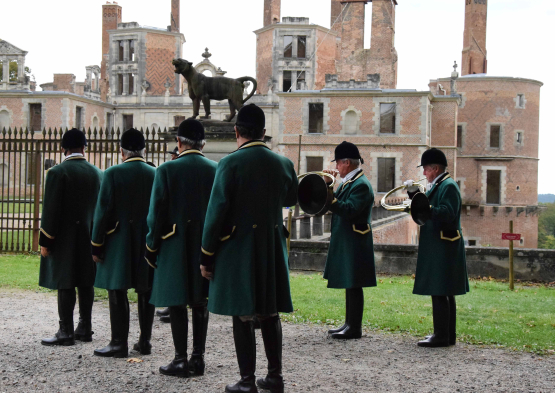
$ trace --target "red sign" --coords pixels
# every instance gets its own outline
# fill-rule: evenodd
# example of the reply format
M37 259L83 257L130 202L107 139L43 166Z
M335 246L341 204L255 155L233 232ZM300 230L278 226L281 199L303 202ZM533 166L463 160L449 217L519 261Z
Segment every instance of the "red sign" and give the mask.
M502 240L520 240L521 238L521 234L507 233L502 233Z

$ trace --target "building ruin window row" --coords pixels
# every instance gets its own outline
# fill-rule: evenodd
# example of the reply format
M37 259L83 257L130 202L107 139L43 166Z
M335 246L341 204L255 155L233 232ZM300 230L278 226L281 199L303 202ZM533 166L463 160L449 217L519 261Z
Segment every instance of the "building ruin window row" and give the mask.
M117 40L118 44L118 61L122 62L129 61L133 62L137 61L136 57L135 44L136 40Z
M293 58L306 59L306 50L307 36L302 36L284 35L284 58Z

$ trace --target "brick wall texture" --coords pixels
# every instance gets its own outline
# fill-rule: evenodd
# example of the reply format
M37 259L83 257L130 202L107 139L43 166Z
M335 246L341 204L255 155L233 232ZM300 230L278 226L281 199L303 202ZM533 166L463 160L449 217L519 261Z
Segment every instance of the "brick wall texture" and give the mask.
M171 84L170 88L170 92L174 91L175 77L174 67L171 62L176 56L176 38L172 35L152 33L148 32L146 42L146 57L147 61L146 72L146 79L151 86L147 94L154 95L164 95L166 91L164 85L168 77Z
M465 25L463 42L462 63L462 75L487 73L487 64L486 59L487 55L486 44L487 16L487 0L482 0L478 1L472 0L465 0L466 5L465 12Z
M268 94L269 83L272 79L274 38L275 29L269 29L257 35L257 59L256 63L257 81L258 85L257 90L259 94Z
M383 88L392 89L396 88L397 80L397 53L394 47L395 23L395 6L393 1L389 0L373 0L372 5L372 25L370 55L368 65L366 69L366 74L380 73L381 77L381 82L380 86Z
M171 17L170 24L172 31L177 32L181 31L180 30L180 0L171 0Z
M320 30L315 30L317 38L316 46L318 49L315 57L316 61L315 76L315 82L314 89L319 90L325 87L325 74L336 74L336 38L332 35L326 35L326 33Z
M75 93L75 75L71 74L54 74L53 89L55 91L63 91L71 93Z
M263 25L264 27L270 25L274 23L280 23L281 19L281 0L264 0L264 16Z
M374 227L372 231L374 244L417 244L418 238L418 226L408 214L407 216L387 224Z
M122 10L121 6L117 5L106 5L108 4L102 6L102 50L101 73L101 78L103 79L107 77L106 70L106 59L103 57L109 54L110 47L110 43L108 30L113 30L117 29L117 24L122 22Z

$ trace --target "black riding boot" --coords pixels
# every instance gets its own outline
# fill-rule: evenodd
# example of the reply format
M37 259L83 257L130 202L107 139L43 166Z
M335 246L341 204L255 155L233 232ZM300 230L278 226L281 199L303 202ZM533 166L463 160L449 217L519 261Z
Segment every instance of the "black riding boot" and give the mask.
M242 322L238 316L233 316L233 333L237 358L239 366L241 378L236 384L226 386L225 392L230 393L258 393L255 379L256 357L256 344L253 321Z
M209 314L206 305L198 307L192 307L192 323L193 345L193 350L188 364L190 373L199 376L204 375L205 365L204 357L207 333Z
M156 310L156 316L160 316L158 317L165 316L169 316L169 309L168 307L162 310Z
M79 313L79 322L77 327L75 331L75 339L84 342L91 342L93 333L91 320L92 310L94 299L94 287L78 287Z
M70 289L59 289L57 297L59 318L59 329L53 338L41 339L41 344L49 346L59 345L68 346L75 344L73 319L73 315L76 299L75 288Z
M284 386L282 372L282 329L279 315L260 321L261 325L261 330L266 354L268 362L268 373L266 377L257 380L257 384L259 388L268 390L272 393L284 393Z
M106 347L94 350L94 355L104 357L108 357L123 358L128 356L129 313L129 305L126 290L108 290L112 339Z
M160 373L166 375L182 377L189 377L189 372L187 358L187 348L188 322L187 309L185 305L181 306L174 306L170 307L170 321L173 340L175 351L175 358L166 366L161 366L159 369Z
M425 338L425 340L419 341L417 345L423 347L445 347L449 345L449 330L450 308L448 296L432 296L433 316L434 334Z
M155 306L149 303L151 293L150 291L146 293L138 294L138 314L140 329L140 337L138 342L134 344L133 349L140 352L143 355L150 355L152 346L150 340L151 340L153 323L155 310Z
M352 288L350 289L346 289L347 296L349 297L349 311L347 323L347 327L338 333L334 333L330 336L335 339L359 339L362 335L362 322L364 306L364 296L362 288Z
M455 296L449 296L449 345L456 345L456 305Z
M350 297L347 290L345 291L346 307L345 322L341 327L334 329L332 329L328 330L328 334L338 333L348 327L348 324L350 312L350 303L349 301Z

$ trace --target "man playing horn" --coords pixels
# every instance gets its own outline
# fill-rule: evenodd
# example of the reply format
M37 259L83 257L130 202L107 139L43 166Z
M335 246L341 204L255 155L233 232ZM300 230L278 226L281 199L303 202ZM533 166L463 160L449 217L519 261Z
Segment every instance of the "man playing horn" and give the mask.
M336 147L335 154L336 170L323 170L334 176L340 175L342 181L335 193L333 201L329 209L333 214L331 228L331 239L324 274L324 278L328 280L328 288L344 288L346 292L346 315L345 324L339 328L328 330L333 339L356 339L362 336L362 322L364 303L363 288L376 286L376 280L374 260L373 240L371 228L371 213L374 201L374 195L372 186L360 167L363 162L358 149L354 144L345 141ZM326 183L333 181L326 177Z
M426 195L431 205L431 219L420 227L419 249L413 294L432 296L432 302L434 334L419 342L417 346L428 347L443 347L456 344L456 312L455 295L463 295L469 291L464 243L460 222L461 205L461 198L460 191L456 183L446 171L447 161L445 154L439 149L432 148L424 152L421 159L421 164L428 183Z

